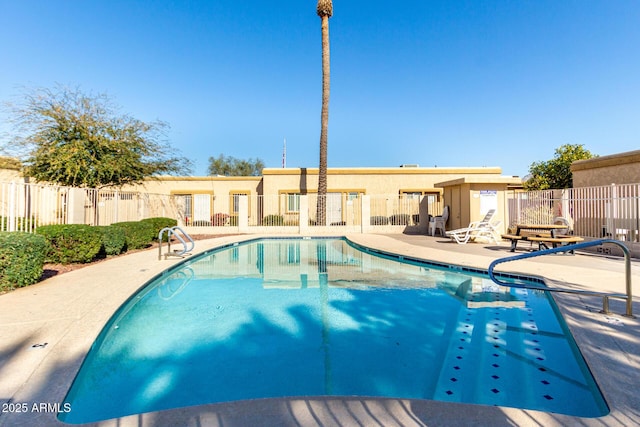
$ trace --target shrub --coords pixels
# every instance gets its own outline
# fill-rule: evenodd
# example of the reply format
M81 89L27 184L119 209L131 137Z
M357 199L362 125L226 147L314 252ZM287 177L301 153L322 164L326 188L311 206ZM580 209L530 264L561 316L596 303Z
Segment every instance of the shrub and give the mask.
M0 232L0 291L6 291L21 287L27 286L37 282L42 275L45 258L47 250L47 243L44 237L36 234L20 232Z
M372 216L370 219L370 225L387 225L388 223L388 218L385 216Z
M234 216L230 216L229 221L229 225L233 227L237 227L238 225L238 216L236 215L232 215Z
M390 224L393 225L408 225L410 221L410 215L406 214L394 214L396 215L392 215L389 219Z
M17 230L21 231L23 230L27 231L32 230L37 226L37 220L32 218L17 217L15 222L15 226ZM0 216L0 230L8 230L9 226L9 218L7 217Z
M97 227L102 233L102 239L104 254L108 256L111 255L117 255L125 251L126 245L126 234L123 228L118 227L114 226L105 226L101 227Z
M67 225L48 225L40 227L36 230L36 233L44 236L48 243L47 258L50 262L66 264L73 263L86 263L95 259L102 249L102 233L99 229L87 225L75 224Z
M149 218L141 220L140 222L145 223L149 223L154 227L155 233L155 240L157 240L157 237L160 231L165 228L169 228L177 226L177 220L172 218L164 217L152 217L154 218Z
M224 213L216 213L213 218L213 225L216 226L226 226L228 223L229 219L229 215Z
M283 216L279 215L266 215L262 220L262 225L265 226L280 226L284 225L284 220Z
M152 217L154 218L149 218L141 220L140 222L147 223L151 224L155 230L154 239L152 240L157 241L159 233L162 229L177 226L177 220L171 218L165 217ZM164 242L168 241L168 234L166 234L162 237Z
M112 226L118 227L124 230L126 238L126 249L139 249L148 247L157 237L157 233L154 226L150 222L136 221L129 222L112 223Z

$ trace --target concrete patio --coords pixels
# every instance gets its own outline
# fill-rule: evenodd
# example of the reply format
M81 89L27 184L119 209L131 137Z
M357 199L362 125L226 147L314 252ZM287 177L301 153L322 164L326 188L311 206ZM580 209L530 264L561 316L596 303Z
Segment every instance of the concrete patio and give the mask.
M297 397L289 399L266 399L207 405L137 415L91 424L97 426L372 426L514 426L561 426L572 425L595 426L623 426L640 425L640 320L623 316L624 301L611 300L611 315L600 314L601 298L555 294L555 298L612 412L601 418L580 418L551 413L500 407L460 404L424 400L322 397ZM157 261L157 250L148 250L106 260L0 296L0 401L3 405L0 415L0 426L66 426L58 420L53 407L63 399L96 336L116 309L144 283L178 261ZM507 264L501 269L545 277L552 288L558 286L624 293L624 262L620 259L578 254L574 256L552 255ZM442 238L399 234L388 235L358 234L346 236L358 244L412 257L486 269L492 260L512 255L508 244L494 245L477 244L458 245ZM196 253L224 244L260 237L252 236L229 236L196 242ZM635 260L632 264L632 279L636 296L640 280L640 264ZM636 297L633 305L634 313L640 316L640 303ZM15 412L25 404L26 412Z

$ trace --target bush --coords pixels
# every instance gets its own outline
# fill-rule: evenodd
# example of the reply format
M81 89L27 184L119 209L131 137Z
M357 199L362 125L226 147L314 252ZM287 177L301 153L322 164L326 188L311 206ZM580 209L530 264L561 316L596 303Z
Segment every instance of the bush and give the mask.
M97 227L102 233L102 239L104 254L108 256L113 255L117 255L125 251L126 245L126 234L123 228L112 226L103 226L101 227Z
M48 243L47 258L50 262L66 264L73 263L85 263L90 262L95 259L102 249L102 233L99 229L87 225L75 224L67 225L48 225L40 227L36 230L36 233L44 236Z
M228 223L229 219L229 215L224 213L216 213L213 218L213 225L216 226L226 226Z
M394 214L396 215L392 215L389 219L390 224L393 225L408 225L410 221L410 215L406 214Z
M113 224L110 226L118 227L124 230L126 238L126 250L135 249L140 249L148 247L157 237L158 232L156 232L155 227L149 222L139 221L123 222Z
M154 218L149 218L141 220L140 222L145 223L149 223L154 227L155 233L155 240L157 240L157 237L160 231L165 228L169 228L177 226L177 220L172 218L164 217L152 217Z
M46 239L42 236L35 234L20 232L0 232L0 291L6 291L21 287L27 286L37 282L42 276L44 263L47 250L47 244Z
M15 226L17 230L22 230L29 231L34 229L37 225L37 220L32 218L17 217L15 222ZM0 216L0 230L8 230L9 226L9 218L7 217Z
M140 222L147 223L151 224L155 230L154 239L152 240L157 241L159 233L162 229L177 226L177 220L171 218L165 217L152 217L154 218L149 218L141 220ZM168 241L168 234L163 235L163 241L166 242Z
M388 218L385 216L372 216L370 219L370 225L387 225L388 223Z
M279 215L266 215L262 220L262 225L265 226L280 226L284 225L284 220L283 216Z

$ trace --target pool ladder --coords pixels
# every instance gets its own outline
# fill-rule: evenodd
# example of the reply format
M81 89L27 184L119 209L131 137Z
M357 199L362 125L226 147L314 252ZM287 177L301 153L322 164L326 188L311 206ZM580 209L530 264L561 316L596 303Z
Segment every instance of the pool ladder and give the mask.
M195 241L181 228L177 226L173 227L166 227L161 230L158 235L159 249L158 259L162 261L162 256L163 236L166 231L167 237L168 244L167 251L164 255L166 260L169 256L183 257L195 248ZM182 250L171 250L171 243L172 237L175 237L183 246Z
M508 286L514 288L519 288L534 289L553 292L558 292L602 297L603 301L603 308L601 312L606 314L610 313L609 306L609 298L617 298L626 300L626 311L625 316L634 318L632 310L632 294L631 271L630 253L627 247L619 241L610 239L601 239L598 240L575 244L568 245L504 258L493 261L488 268L488 274L492 281L501 286ZM549 288L545 286L541 286L509 283L498 279L494 273L495 266L502 263L530 258L554 253L575 251L577 249L595 246L600 246L606 243L610 243L618 246L623 250L625 261L625 280L626 290L625 294L600 292L560 288Z

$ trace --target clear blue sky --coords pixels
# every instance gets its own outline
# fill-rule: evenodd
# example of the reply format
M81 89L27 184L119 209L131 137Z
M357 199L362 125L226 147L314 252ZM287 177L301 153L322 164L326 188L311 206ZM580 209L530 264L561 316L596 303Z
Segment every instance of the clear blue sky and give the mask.
M329 167L386 167L409 163L424 166L500 166L506 175L526 175L531 162L552 159L555 148L567 143L580 144L599 156L640 149L640 2L636 0L405 0L398 2L375 0L334 0L334 15L330 20L331 52L331 90L329 136ZM321 94L321 51L320 20L315 13L316 0L153 0L0 0L0 101L19 95L21 87L77 86L87 93L108 93L124 111L142 120L162 119L170 124L169 142L195 163L194 174L205 175L209 157L220 155L262 159L268 167L281 167L283 140L287 141L287 167L318 167Z

